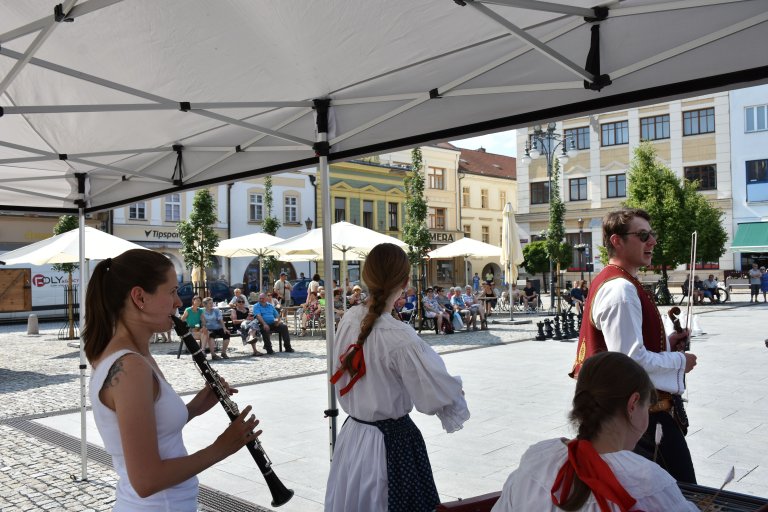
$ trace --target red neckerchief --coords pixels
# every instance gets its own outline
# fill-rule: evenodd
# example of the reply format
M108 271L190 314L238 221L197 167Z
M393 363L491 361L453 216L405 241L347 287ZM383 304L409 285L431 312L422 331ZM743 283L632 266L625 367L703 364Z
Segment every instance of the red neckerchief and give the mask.
M339 359L342 366L335 372L330 380L333 385L342 377L346 370L343 366L344 362L349 353L353 354L349 370L352 377L350 381L345 387L340 390L340 396L344 396L353 386L366 372L366 368L363 350L363 345L359 343L355 343L348 346L344 353L341 355Z
M560 468L551 491L552 500L555 505L559 505L567 499L570 494L575 474L579 477L591 490L602 512L610 512L608 501L615 503L619 508L621 512L629 512L637 501L623 488L608 465L595 450L591 442L584 440L575 439L568 443L568 457L564 465ZM560 499L555 495L560 490Z

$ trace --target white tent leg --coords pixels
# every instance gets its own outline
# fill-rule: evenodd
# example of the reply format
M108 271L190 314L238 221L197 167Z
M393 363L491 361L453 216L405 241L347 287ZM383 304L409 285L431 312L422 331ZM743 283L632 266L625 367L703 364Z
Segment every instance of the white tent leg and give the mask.
M326 325L327 370L328 386L328 409L324 412L329 421L329 436L330 460L332 460L336 438L338 412L334 386L329 382L334 372L334 344L335 330L332 288L327 285L332 282L332 257L331 207L328 156L329 151L328 142L328 114L329 100L315 100L317 123L317 143L315 148L318 155L318 170L320 175L323 248L323 268L326 290L331 289L331 294L326 293L326 305L325 309Z
M80 331L79 354L80 386L81 432L81 481L87 481L87 434L86 413L87 409L86 402L86 374L87 364L84 351L84 341L82 337L85 321L85 295L88 279L88 274L85 265L85 225L84 202L81 202L79 208L79 231L80 281L78 289L79 314L80 316L79 327Z

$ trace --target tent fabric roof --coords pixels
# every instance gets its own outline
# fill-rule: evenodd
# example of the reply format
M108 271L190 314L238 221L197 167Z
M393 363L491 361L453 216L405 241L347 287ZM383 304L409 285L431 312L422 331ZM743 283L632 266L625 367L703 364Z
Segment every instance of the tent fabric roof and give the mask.
M731 252L751 252L755 253L768 252L768 222L755 222L751 223L742 223L738 225L738 228L731 247Z
M437 141L525 126L535 123L759 83L768 82L768 3L763 0L624 0L596 10L594 1L469 0L311 1L230 0L212 3L205 0L66 0L57 14L51 1L3 2L0 35L0 210L74 212L80 199L88 211L97 211L176 191L317 164L314 100L329 99L330 162Z

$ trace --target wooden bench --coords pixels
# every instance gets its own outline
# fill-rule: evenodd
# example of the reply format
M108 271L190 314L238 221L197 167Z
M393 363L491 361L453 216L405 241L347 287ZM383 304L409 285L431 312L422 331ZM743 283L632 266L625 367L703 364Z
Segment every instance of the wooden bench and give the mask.
M730 292L737 290L742 290L749 291L750 289L749 278L735 277L728 277L726 280L726 289Z

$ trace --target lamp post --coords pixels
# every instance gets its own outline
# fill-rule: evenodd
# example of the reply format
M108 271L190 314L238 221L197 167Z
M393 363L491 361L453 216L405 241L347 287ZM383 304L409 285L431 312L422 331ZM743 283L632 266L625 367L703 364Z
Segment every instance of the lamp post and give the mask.
M583 229L584 219L580 217L577 221L579 228L579 250L578 248L579 256L580 279L584 281L584 269L583 256L585 248L583 244Z
M534 130L525 146L525 152L522 162L527 165L533 160L538 159L542 154L546 157L548 184L548 202L551 210L552 190L552 173L554 160L556 156L563 167L570 157L576 156L577 152L574 140L567 138L564 134L556 133L556 123L550 121L544 130L541 125L534 126ZM554 262L551 258L549 264L551 309L555 308ZM561 150L560 154L556 154L559 147Z
M307 231L311 231L311 230L313 226L313 221L312 219L308 217L304 222L305 226Z

